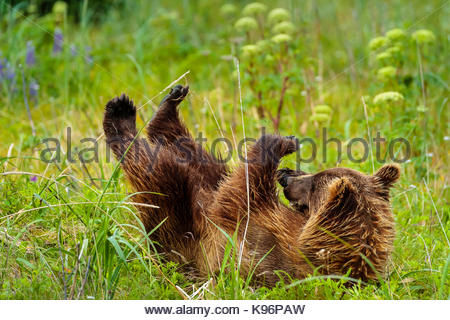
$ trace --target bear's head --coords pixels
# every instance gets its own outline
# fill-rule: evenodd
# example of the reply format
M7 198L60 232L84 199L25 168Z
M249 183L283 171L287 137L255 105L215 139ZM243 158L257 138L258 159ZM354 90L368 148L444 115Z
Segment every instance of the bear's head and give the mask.
M395 233L393 216L390 209L389 196L389 190L400 175L399 165L390 164L382 167L374 175L370 176L348 168L333 168L314 174L308 174L304 172L281 169L278 173L278 180L284 188L284 193L294 209L308 219L300 233L298 250L302 252L302 256L313 265L320 268L321 272L328 274L346 274L347 270L351 270L350 276L359 279L376 279L384 273L387 261L391 253Z
M282 169L278 171L278 180L283 188L284 195L292 207L302 214L307 215L311 212L317 211L326 201L332 193L337 192L338 181L343 179L348 186L357 193L366 197L372 197L382 201L389 201L389 190L398 179L400 175L400 169L398 165L394 164L388 164L379 169L373 176L366 175L358 171L347 168L334 168L322 171L315 174L309 174L302 171L296 171L288 169Z

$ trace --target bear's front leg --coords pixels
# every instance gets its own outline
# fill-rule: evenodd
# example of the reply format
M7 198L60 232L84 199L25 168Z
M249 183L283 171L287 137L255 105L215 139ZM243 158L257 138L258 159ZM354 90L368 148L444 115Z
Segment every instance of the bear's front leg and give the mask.
M252 195L256 196L255 198L263 197L265 199L278 203L278 196L276 191L277 169L281 158L298 150L298 139L293 136L289 136L285 137L277 135L263 135L250 150L248 157L248 177Z
M169 145L174 143L183 138L188 140L192 140L188 130L180 120L177 107L182 102L189 92L189 86L176 85L171 90L169 94L164 97L159 106L158 110L153 117L147 127L147 136L150 141L154 143L161 143Z
M274 176L276 172L271 172L275 169L276 170L282 157L292 153L298 150L298 139L294 136L289 136L285 137L277 135L263 135L250 150L247 161L249 165L254 164L256 169L260 167L270 171Z
M284 137L277 135L265 135L258 140L249 150L247 158L231 176L221 186L217 193L216 204L217 202L217 210L222 212L220 216L225 217L229 220L238 220L240 215L245 214L249 210L253 212L261 212L276 208L279 204L276 186L276 178L277 168L282 157L294 152L298 149L298 141L294 136ZM240 212L235 212L238 207Z

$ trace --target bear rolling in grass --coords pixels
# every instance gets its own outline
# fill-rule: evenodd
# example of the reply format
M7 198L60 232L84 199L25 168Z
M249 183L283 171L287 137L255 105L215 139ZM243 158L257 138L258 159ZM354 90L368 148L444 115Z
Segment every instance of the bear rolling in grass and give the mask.
M160 208L138 207L144 225L158 251L169 260L175 261L205 277L220 270L228 240L226 234L235 238L236 253L242 252L240 274L245 277L251 274L255 282L273 286L279 279L280 269L293 278L303 278L312 273L343 275L349 273L350 277L367 281L383 275L391 252L394 236L394 223L389 202L389 189L399 176L399 167L387 164L371 177L353 170L342 168L329 169L312 175L287 169L277 170L281 157L297 151L298 143L295 138L272 135L263 135L248 151L248 187L244 163L232 171L196 143L179 117L178 106L188 93L189 88L176 85L164 99L147 128L147 139L137 138L136 109L131 100L124 95L107 102L103 124L108 143L122 167L135 192L133 200L139 203L155 205ZM280 203L276 184L278 180L284 188L284 192L292 207L288 207Z

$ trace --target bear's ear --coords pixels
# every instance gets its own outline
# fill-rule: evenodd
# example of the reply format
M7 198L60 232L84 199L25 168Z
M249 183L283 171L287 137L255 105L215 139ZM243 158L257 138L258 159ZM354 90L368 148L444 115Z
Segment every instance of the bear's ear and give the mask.
M380 168L374 175L374 176L378 182L388 189L399 179L401 170L399 165L397 164L387 164Z
M351 181L347 177L344 177L333 180L329 186L329 194L327 202L328 207L343 213L348 212L354 210L357 206L357 198L356 196L357 192L355 187Z
M348 178L342 177L344 178L338 178L333 180L330 185L329 188L329 199L336 199L341 198L348 194L350 192L356 191L355 190L355 188Z

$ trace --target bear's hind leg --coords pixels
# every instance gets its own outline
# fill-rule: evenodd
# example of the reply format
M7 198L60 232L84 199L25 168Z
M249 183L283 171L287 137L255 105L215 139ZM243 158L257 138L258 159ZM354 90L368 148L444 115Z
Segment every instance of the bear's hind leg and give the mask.
M197 198L199 177L194 169L183 163L178 162L173 152L164 146L152 146L144 139L136 139L137 132L135 124L136 114L136 109L129 97L123 96L110 100L106 106L103 124L107 142L113 151L117 159L121 161L121 165L136 194L133 195L133 202L144 204L137 207L141 214L141 218L147 232L151 231L161 224L151 235L151 239L161 244L161 250L170 254L171 250L190 260L194 250L193 245L197 238L196 225L201 225L202 221L194 221L193 211L196 207L192 200ZM197 214L198 220L203 217Z
M107 143L113 151L117 159L120 160L124 155L131 142L136 142L136 137L137 133L136 126L136 109L132 101L124 93L119 97L113 98L106 104L103 122L103 126Z

